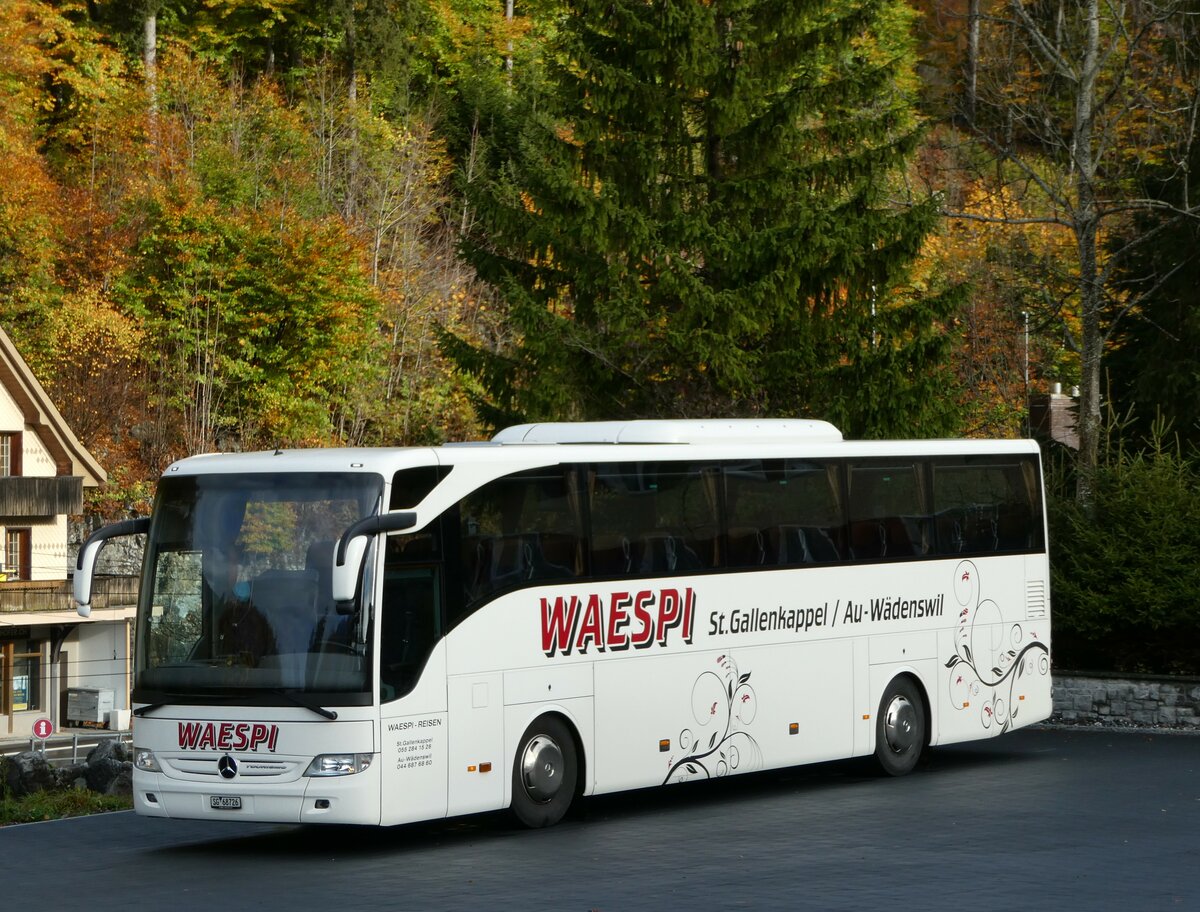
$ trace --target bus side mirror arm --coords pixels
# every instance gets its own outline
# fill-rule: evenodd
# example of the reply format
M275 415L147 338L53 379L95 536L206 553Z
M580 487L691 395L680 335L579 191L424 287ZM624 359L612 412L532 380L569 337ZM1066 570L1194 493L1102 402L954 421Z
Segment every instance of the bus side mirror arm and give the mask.
M150 521L148 517L120 522L102 527L91 534L80 548L73 580L73 597L77 604L77 612L82 617L89 617L91 612L91 597L94 567L100 550L109 538L140 534L145 534L149 531Z
M357 588L359 570L366 548L368 536L412 528L417 522L417 514L413 512L397 512L368 517L353 524L341 536L336 549L332 577L332 598L339 603L352 602Z

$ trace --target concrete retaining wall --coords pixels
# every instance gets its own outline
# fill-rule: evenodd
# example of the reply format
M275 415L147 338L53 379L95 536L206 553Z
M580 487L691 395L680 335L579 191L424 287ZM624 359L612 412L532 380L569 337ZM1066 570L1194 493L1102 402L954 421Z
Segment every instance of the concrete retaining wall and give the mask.
M1054 721L1069 723L1100 723L1179 728L1200 731L1200 679L1135 676L1114 678L1070 673L1055 673L1053 677Z

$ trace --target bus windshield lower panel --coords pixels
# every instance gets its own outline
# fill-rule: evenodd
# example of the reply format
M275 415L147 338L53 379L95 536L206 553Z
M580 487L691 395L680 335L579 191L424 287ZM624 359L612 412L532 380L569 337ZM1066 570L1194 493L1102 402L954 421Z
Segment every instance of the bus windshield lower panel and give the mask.
M369 615L358 598L350 605L334 603L331 588L333 549L346 527L379 509L383 480L377 475L299 473L272 475L215 475L162 479L149 537L138 624L134 693L185 698L205 696L262 697L278 691L360 695L371 693Z

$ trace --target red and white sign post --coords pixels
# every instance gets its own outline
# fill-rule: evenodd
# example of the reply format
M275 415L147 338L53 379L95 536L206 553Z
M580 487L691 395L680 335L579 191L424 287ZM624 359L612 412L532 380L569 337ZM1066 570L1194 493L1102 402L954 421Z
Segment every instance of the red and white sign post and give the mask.
M53 722L48 718L44 717L39 717L33 724L33 735L44 742L48 738L54 733L54 727Z

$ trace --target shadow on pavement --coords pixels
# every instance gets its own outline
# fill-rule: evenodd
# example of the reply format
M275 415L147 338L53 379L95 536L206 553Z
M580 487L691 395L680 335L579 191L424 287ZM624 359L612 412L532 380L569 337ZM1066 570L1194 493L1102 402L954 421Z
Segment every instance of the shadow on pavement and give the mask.
M967 775L977 768L1040 762L1048 755L1009 738L935 749L919 770L900 780L880 775L871 757L842 760L649 789L578 799L566 820L549 830L531 831L520 826L504 811L385 828L340 826L273 826L265 832L262 825L235 823L160 822L164 826L196 826L203 831L196 841L151 849L150 854L198 859L303 858L325 861L337 856L388 855L512 839L550 839L573 828L635 823L639 818L678 815L688 819L699 812L712 817L728 813L733 805L771 804L811 796L857 802L882 802L905 800L898 783L909 783L919 792L923 781Z

